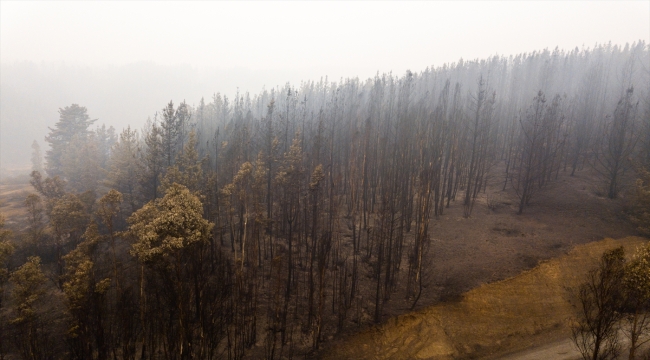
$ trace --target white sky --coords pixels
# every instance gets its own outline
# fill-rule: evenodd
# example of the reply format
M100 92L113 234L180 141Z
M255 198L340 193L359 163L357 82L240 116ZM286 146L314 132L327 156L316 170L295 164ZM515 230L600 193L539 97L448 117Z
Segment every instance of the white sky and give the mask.
M392 72L400 76L408 69L418 72L429 66L438 66L464 59L485 58L494 55L510 55L557 47L565 50L610 42L620 45L642 40L650 44L650 1L520 1L342 2L230 2L112 1L36 2L0 0L0 61L3 65L18 63L23 64L0 73L1 96L0 109L0 165L5 168L28 163L32 138L40 142L58 117L57 108L76 102L88 107L90 116L119 129L130 125L137 128L170 100L193 104L218 92L232 97L238 91L255 93L291 82L295 87L303 80L319 80L323 75L334 81L347 77L358 77L363 80L378 73ZM32 66L23 61L44 65Z
M428 66L465 59L483 58L495 54L508 55L547 48L569 49L609 42L622 44L642 39L650 43L650 1L544 1L370 2L54 2L0 1L0 61L59 61L87 65L119 65L142 61L151 61L164 65L188 64L199 69L216 68L242 68L258 71L294 72L315 80L324 75L335 79L341 76L371 77L378 71L402 74L407 68L418 72ZM285 79L290 80L294 83L302 79Z

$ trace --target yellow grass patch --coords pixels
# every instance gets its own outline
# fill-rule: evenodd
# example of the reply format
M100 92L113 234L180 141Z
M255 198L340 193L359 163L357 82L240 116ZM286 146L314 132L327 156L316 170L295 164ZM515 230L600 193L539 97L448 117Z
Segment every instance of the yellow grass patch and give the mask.
M604 251L623 245L628 255L648 240L636 237L629 237L619 240L609 239L578 246L564 256L544 262L532 269L512 278L481 286L466 293L460 302L435 305L422 311L399 316L376 328L354 336L342 343L335 346L324 355L325 359L401 359L406 358L429 359L449 359L461 357L483 357L520 349L530 346L542 337L549 338L558 334L567 334L569 321L575 314L575 309L572 305L577 288L584 280L586 273L593 268Z
M7 225L16 224L23 220L26 213L26 209L24 206L24 201L29 193L35 192L30 184L17 184L15 185L0 185L0 212L5 218L7 222Z

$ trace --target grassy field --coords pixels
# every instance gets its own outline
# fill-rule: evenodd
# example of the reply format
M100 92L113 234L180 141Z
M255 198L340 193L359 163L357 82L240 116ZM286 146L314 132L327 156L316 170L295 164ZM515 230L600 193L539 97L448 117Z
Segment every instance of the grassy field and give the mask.
M406 358L425 359L496 358L505 354L569 336L569 321L575 312L575 292L588 270L594 267L603 252L618 246L624 246L628 255L648 240L637 237L628 237L620 240L608 239L577 246L565 255L542 263L532 269L512 278L478 287L464 294L461 301L436 305L420 311L396 317L384 324L335 343L322 357L326 359L402 359Z

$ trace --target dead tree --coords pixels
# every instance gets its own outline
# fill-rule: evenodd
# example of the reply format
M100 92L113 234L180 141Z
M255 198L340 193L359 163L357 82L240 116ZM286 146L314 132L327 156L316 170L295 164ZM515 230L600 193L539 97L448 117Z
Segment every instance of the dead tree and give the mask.
M597 155L595 168L602 176L607 188L607 196L611 199L617 198L621 185L621 178L630 166L629 157L633 152L639 136L635 133L636 127L635 121L637 108L638 103L633 105L633 89L631 86L619 101L613 115L612 119L606 126L602 141L602 151Z

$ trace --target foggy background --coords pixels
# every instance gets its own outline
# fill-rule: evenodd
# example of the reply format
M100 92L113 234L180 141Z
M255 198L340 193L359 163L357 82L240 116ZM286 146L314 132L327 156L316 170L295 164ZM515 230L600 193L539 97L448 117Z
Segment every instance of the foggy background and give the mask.
M0 9L0 166L5 173L13 168L28 167L33 139L45 148L44 137L58 119L58 108L77 103L87 108L90 116L119 130L129 124L138 129L170 100L194 105L218 92L231 97L238 91L255 93L289 83L298 85L301 80L316 80L326 76L331 80L350 77L364 79L386 71L401 75L408 69L416 72L464 59L485 58L492 55L510 55L557 47L561 49L585 48L604 43L623 44L641 40L650 42L650 1L558 2L295 2L13 2L1 1Z

